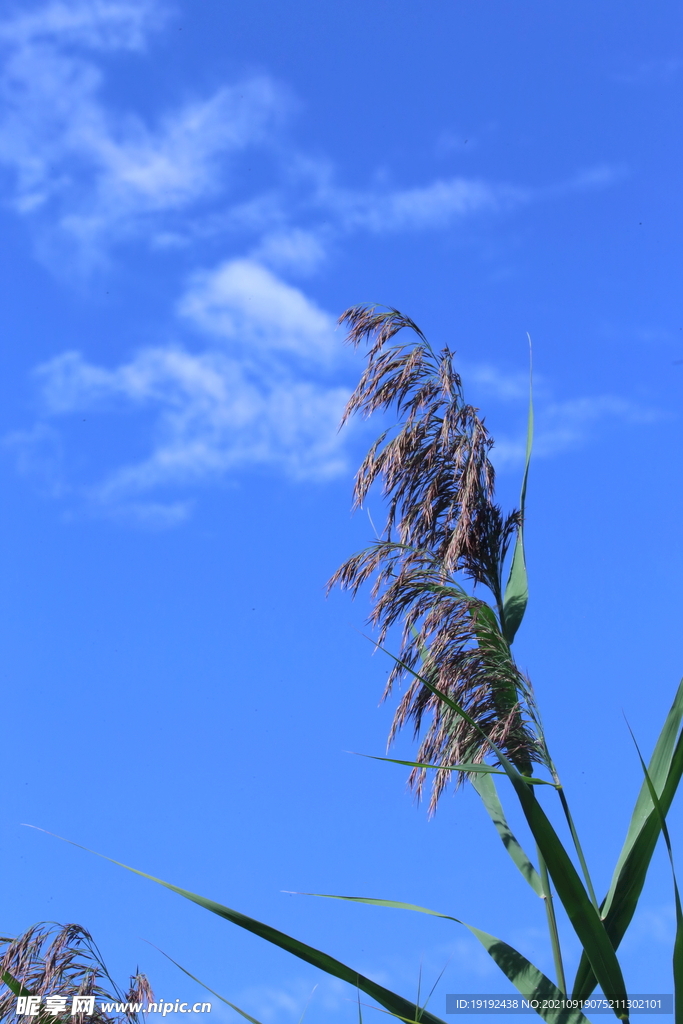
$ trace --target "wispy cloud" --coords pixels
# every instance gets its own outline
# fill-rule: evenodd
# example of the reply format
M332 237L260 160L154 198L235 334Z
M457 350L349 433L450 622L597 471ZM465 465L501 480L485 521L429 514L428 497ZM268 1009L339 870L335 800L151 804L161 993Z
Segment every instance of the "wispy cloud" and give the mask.
M638 64L626 71L615 73L611 76L613 80L624 84L637 85L668 84L675 81L683 69L683 60L679 57L665 57Z
M447 991L465 991L475 981L487 988L494 982L499 983L500 971L492 959L474 938L461 937L419 951L382 956L378 967L378 958L362 960L357 965L360 972L374 981L413 998L421 991L421 1004L428 1003L429 1009L435 1012ZM235 998L238 1005L267 1023L284 1021L299 1022L308 1005L312 1014L326 1013L329 1020L349 1020L349 1012L357 1018L358 998L364 1011L374 1005L369 997L337 979L322 975L314 989L304 978L294 976L283 986L251 986L241 991Z
M136 235L158 249L200 241L210 233L252 235L252 256L273 268L305 273L322 264L329 243L353 232L386 233L443 229L477 215L494 214L571 190L605 187L617 173L609 167L593 168L559 185L532 188L460 175L405 187L385 184L351 190L338 182L331 162L306 155L279 133L290 104L285 87L263 76L225 84L212 93L151 116L116 107L104 99L101 51L138 51L142 57L153 32L165 22L169 8L152 0L77 0L53 3L24 9L0 22L0 48L4 60L0 74L0 163L13 179L13 208L39 225L45 251L57 250L62 265L64 241L75 243L83 266L93 262L116 241ZM270 154L270 180L254 190L239 164L240 156L256 146Z
M621 396L610 394L584 395L558 400L551 383L545 375L536 373L534 377L533 394L535 413L534 458L550 458L581 447L590 442L598 430L604 430L609 424L624 425L654 424L667 418L669 414L660 409ZM506 419L512 406L519 410L520 429L517 437L495 432L496 442L492 452L492 459L497 467L516 466L524 462L526 447L526 409L529 398L529 372L519 371L507 372L489 364L466 364L458 366L467 386L467 399L479 403L483 397L488 411L500 402L506 409Z
M347 229L365 228L374 232L409 230L443 227L457 219L485 211L497 211L527 201L530 197L528 190L506 185L488 183L481 180L455 177L408 189L386 190L363 193L343 190L330 190L324 197L328 205L337 212L341 225Z
M265 76L238 82L160 115L151 124L137 114L108 108L101 97L102 74L85 49L140 49L158 13L158 7L142 1L138 4L103 2L54 4L0 24L0 41L6 53L0 80L0 162L14 175L14 206L21 213L42 213L52 223L90 249L106 235L108 240L134 229L149 218L178 211L208 197L225 184L228 159L269 136L282 109L282 95Z
M254 260L228 260L213 271L196 273L179 305L179 313L196 326L240 348L245 355L252 358L266 353L285 352L316 363L330 363L339 349L339 339L334 338L335 320L297 289L287 284Z
M664 412L627 399L612 395L580 396L563 401L536 401L534 457L539 458L553 457L568 451L577 449L590 442L598 428L603 428L609 424L652 424L660 421L667 416ZM521 464L525 458L526 437L521 431L517 438L498 437L491 457L498 467Z
M64 42L99 49L142 49L150 31L161 26L167 17L167 9L152 0L54 0L46 5L14 3L15 13L9 14L0 25L0 41L24 47L41 42L50 42L58 38Z
M117 405L151 409L155 414L150 436L152 451L146 459L120 468L87 490L91 499L103 505L115 504L131 496L171 484L191 484L219 476L236 467L267 464L297 479L325 479L347 468L336 429L349 390L279 374L269 379L251 373L238 360L214 351L195 355L181 348L144 349L128 362L110 370L89 363L77 352L66 353L38 368L47 415L64 415L83 410L96 410Z
M185 496L200 485L225 478L246 468L264 467L295 480L324 481L348 471L349 430L339 433L338 426L350 389L339 382L344 360L331 352L332 320L301 293L250 261L235 261L193 279L179 308L211 344L199 353L177 345L145 348L112 369L93 363L74 351L61 354L36 369L44 417L32 431L14 433L7 442L19 460L22 471L36 478L42 490L57 496L80 495L89 511L171 526L187 517L193 505ZM121 463L99 478L66 487L60 436L53 424L83 414L124 413L142 414L148 452L144 457ZM586 396L555 402L547 386L541 383L536 395L535 457L548 458L583 446L607 423L638 424L658 422L664 414L623 398L608 395ZM529 387L523 374L506 375L489 367L469 368L466 375L493 398L523 408ZM491 456L498 468L518 465L524 459L525 439L522 429L518 437L499 436Z
M341 1010L341 1019L345 1018L344 1010L356 1000L354 990L338 979L322 975L320 981L313 985L301 978L291 980L285 987L265 986L251 987L238 994L238 1004L268 1024L284 1021L300 1022L306 1017L309 1007L314 1012L332 1014L337 1019L337 1013Z
M464 364L460 363L458 369L469 387L475 386L477 391L481 390L485 395L505 401L527 400L529 395L529 375L523 371L505 372L498 367L488 364ZM536 396L539 397L539 389L543 388L542 378L537 373L535 385Z
M86 412L137 412L143 415L149 453L143 458L121 464L101 478L80 484L78 490L91 511L177 522L189 512L189 505L172 497L167 504L159 501L158 494L190 488L246 467L264 466L296 480L326 480L347 470L346 437L338 434L338 426L350 389L339 382L340 359L334 357L333 345L341 349L340 339L333 339L333 319L297 290L254 262L245 260L228 263L191 279L179 310L209 344L199 353L177 345L145 348L115 367L100 366L75 351L65 352L38 367L35 374L39 387L43 418L38 430L14 439L14 448L29 470L39 461L39 445L54 422Z
M332 318L301 291L251 259L231 260L192 276L178 304L178 315L204 345L201 351L177 344L144 348L113 367L102 366L76 351L64 352L36 369L43 417L31 431L16 432L5 442L17 457L21 471L35 478L43 492L80 499L91 512L130 518L170 526L185 519L193 507L187 495L209 482L228 478L246 468L264 467L295 480L324 481L349 471L350 430L337 431L350 388L352 354L343 348ZM535 389L536 420L535 457L552 457L584 445L607 423L638 424L658 422L663 413L615 395L592 395L556 401L547 382L540 378ZM66 483L61 437L56 426L87 414L137 414L136 449L146 437L146 453L133 459L122 457L123 446L103 460L114 468L89 480ZM507 374L489 365L465 366L466 380L491 403L516 407L522 415L528 397L528 379L524 371ZM518 437L499 435L491 456L499 468L518 464L524 459L525 437L521 423Z
M329 235L329 231L314 230L293 227L267 232L250 254L255 260L279 270L284 270L305 275L312 273L326 260L327 255L325 235Z
M3 448L14 456L19 473L30 479L39 492L48 497L55 498L63 497L68 490L64 470L64 453L61 435L55 427L45 422L38 422L31 429L14 431L5 436L1 442Z

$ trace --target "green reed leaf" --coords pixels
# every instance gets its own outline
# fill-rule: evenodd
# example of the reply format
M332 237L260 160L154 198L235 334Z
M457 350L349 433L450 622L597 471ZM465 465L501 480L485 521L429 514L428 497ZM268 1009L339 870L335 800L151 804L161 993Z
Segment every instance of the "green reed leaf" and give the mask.
M310 893L299 894L372 905L388 908L413 911L452 921L466 927L480 942L499 967L525 999L539 999L554 1000L566 998L556 986L522 954L503 941L455 917L420 906L397 901L360 897ZM580 1010L541 1010L539 1007L538 1014L553 1024L588 1024L587 1019Z
M617 949L634 915L661 830L661 818L653 803L647 782L644 780L635 805L624 844L617 862L609 890L601 906L601 916L613 946ZM666 719L648 767L648 775L658 797L663 815L667 814L683 774L683 735L678 736L683 718L683 683L682 679ZM573 997L586 999L595 988L596 980L585 953L581 959L574 984Z
M17 996L28 996L33 994L32 992L5 970L0 970L0 980Z
M632 730L628 727L635 745L651 798L658 815L670 862L674 889L677 927L674 945L673 962L675 1024L683 1024L683 912L676 875L671 841L664 813L658 796L649 774Z
M333 976L345 981L364 992L391 1012L402 1017L414 1018L415 1010L412 1002L365 977L331 956L278 930L219 903L167 882L55 834L34 826L28 826L60 839L164 887L224 919L260 937ZM446 1024L441 1019L425 1011L421 1018L422 1024Z
M171 962L179 969L198 984L234 1010L244 1018L251 1022L251 1024L262 1024L262 1023L222 996L205 983L195 976L168 954L152 943L149 943Z
M525 557L524 540L524 520L527 486L533 439L534 421L532 383L531 341L529 337L530 353L529 399L527 426L526 452L520 499L520 509L522 516L522 521L519 526L508 579L503 599L503 633L508 643L512 643L525 614L528 598L528 580Z
M440 771L459 771L484 775L505 775L505 772L484 763L464 763L457 765L434 765L425 763L365 754L356 755L385 762L407 766ZM531 785L547 785L555 787L553 782L533 777L523 777Z
M489 776L473 778L472 784L480 797L501 839L506 850L525 879L537 895L541 898L545 896L541 879L536 869L513 834L507 821L493 780ZM502 771L495 774L504 774Z

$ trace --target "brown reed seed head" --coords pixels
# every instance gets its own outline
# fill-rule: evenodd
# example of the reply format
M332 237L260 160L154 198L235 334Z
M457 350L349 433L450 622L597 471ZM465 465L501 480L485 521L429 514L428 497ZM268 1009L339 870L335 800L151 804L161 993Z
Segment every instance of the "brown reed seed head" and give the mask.
M33 926L16 939L0 938L0 972L6 972L30 994L43 997L52 995L67 997L67 1007L63 1019L76 1024L82 1024L86 1019L101 1024L122 1024L126 1021L136 1024L140 1016L135 1013L105 1013L100 1009L99 1002L140 1003L147 1004L154 999L148 979L139 972L131 976L129 989L124 995L110 976L102 957L91 935L78 924L59 925L53 922L43 922ZM26 1018L16 1016L17 996L6 984L0 988L0 1020L9 1024L20 1024ZM96 999L94 1014L71 1014L71 1000L74 995L94 995ZM58 1022L63 1018L41 1013L36 1020Z
M389 507L383 536L344 563L328 582L328 589L337 584L354 594L374 574L372 623L382 644L391 625L404 622L399 660L389 675L384 697L407 676L411 681L397 708L388 741L410 720L417 738L427 716L430 720L417 755L417 761L443 766L482 762L492 749L480 732L445 704L408 671L412 669L458 703L520 770L529 774L532 763L547 761L530 683L516 665L502 632L503 570L506 555L522 521L518 510L504 516L494 501L494 470L488 456L493 442L477 409L465 403L460 376L453 370L453 353L446 347L436 356L418 325L395 309L362 305L347 310L339 320L348 327L347 341L356 347L363 341L370 343L367 366L345 409L342 424L355 412L367 418L374 412L393 410L400 420L394 431L385 430L369 450L355 477L354 509L361 508L373 484L380 480ZM435 772L429 811L433 813L451 775L461 782L463 773ZM493 597L492 607L463 590L459 577L487 587ZM424 789L426 770L413 769L409 781L419 797ZM405 327L418 339L410 344L388 344Z

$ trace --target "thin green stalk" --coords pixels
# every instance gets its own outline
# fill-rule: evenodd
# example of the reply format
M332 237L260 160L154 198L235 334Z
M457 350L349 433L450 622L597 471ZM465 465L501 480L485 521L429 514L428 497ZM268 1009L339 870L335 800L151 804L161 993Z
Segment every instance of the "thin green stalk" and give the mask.
M548 926L557 980L557 986L564 995L567 990L556 918L554 908L552 892L546 864L540 850L537 845L537 853L539 864L539 872L544 893L543 898L545 903Z
M589 871L567 801L562 788L560 784L557 789L579 859L590 899L599 916L600 914L600 909L592 883Z

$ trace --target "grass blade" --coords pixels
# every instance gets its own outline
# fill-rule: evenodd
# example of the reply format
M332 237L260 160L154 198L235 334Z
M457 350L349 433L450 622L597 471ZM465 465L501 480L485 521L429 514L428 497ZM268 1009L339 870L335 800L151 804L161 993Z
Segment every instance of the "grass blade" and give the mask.
M0 980L17 996L29 996L33 994L30 990L24 987L23 984L16 979L9 972L2 970L4 971L0 971Z
M494 780L488 776L472 779L472 785L478 793L507 851L525 879L540 898L544 900L558 985L562 992L566 992L566 984L565 975L551 889L547 874L547 870L543 858L539 855L540 874L536 870L509 827L496 788Z
M599 915L599 909L597 900L588 867L579 838L577 830L562 786L557 786L558 793L580 863L589 896L594 907Z
M680 684L656 745L648 769L648 776L660 801L668 782L673 763L676 742L683 719L683 679ZM646 779L643 783L635 806L624 845L615 869L613 880L605 900L605 911L608 913L617 896L619 874L641 832L653 815L653 807L651 795Z
M534 421L532 383L531 340L529 336L530 355L529 378L529 401L525 460L520 499L520 510L523 518L518 530L510 571L503 599L503 634L508 643L511 644L523 619L528 601L528 579L526 567L523 532L527 485L533 438Z
M64 838L34 826L28 826L60 839L164 887L224 919L264 939L333 976L345 981L364 992L392 1013L405 1018L414 1019L414 1003L365 977L329 955L278 930L219 903L174 885ZM440 1019L426 1011L422 1016L422 1024L446 1024Z
M672 846L665 818L658 795L651 779L632 730L628 726L638 754L652 801L657 811L670 862L674 889L677 925L673 959L675 1024L683 1024L683 913L675 869Z
M618 947L634 915L661 829L661 819L653 803L646 781L644 781L633 812L626 838L615 869L609 890L601 906L601 913L607 933L615 949ZM649 777L658 797L663 815L667 814L683 774L683 737L679 735L683 714L683 679L680 684L656 745L648 769ZM575 998L587 998L595 988L596 978L585 955L581 958L572 993Z
M524 878L540 898L545 897L540 876L509 827L496 789L494 780L487 775L473 779L472 784L480 797L507 851ZM505 774L501 772L496 771L496 774Z
M513 769L509 776L518 796L525 816L547 866L558 895L605 994L618 1000L624 1005L627 997L623 975L613 947L595 908L592 904L570 858L551 824L530 788L524 782L522 776ZM628 1018L628 1013L617 1013L617 1017Z
M538 851L540 874L550 939L558 986L562 992L566 994L567 988L560 942L553 900L553 895L546 864L540 850Z
M532 998L555 1000L564 998L563 993L539 970L525 957L507 943L455 917L416 905L381 899L324 894L300 893L321 898L334 899L395 909L407 910L426 914L455 922L464 926L478 939L499 967L521 994L527 999ZM539 1015L553 1024L588 1024L587 1018L579 1010L551 1011L539 1012Z
M505 775L504 771L483 763L464 763L457 765L443 766L385 757L375 755L360 754L356 755L377 760L401 765L440 771L460 771L483 775ZM526 781L533 785L548 785L557 788L554 782L538 778L525 776Z
M155 947L165 957L169 960L179 969L189 977L217 998L229 1006L244 1018L251 1022L251 1024L263 1024L255 1018L251 1016L211 988L195 976L175 960L168 954L152 943L149 944Z

